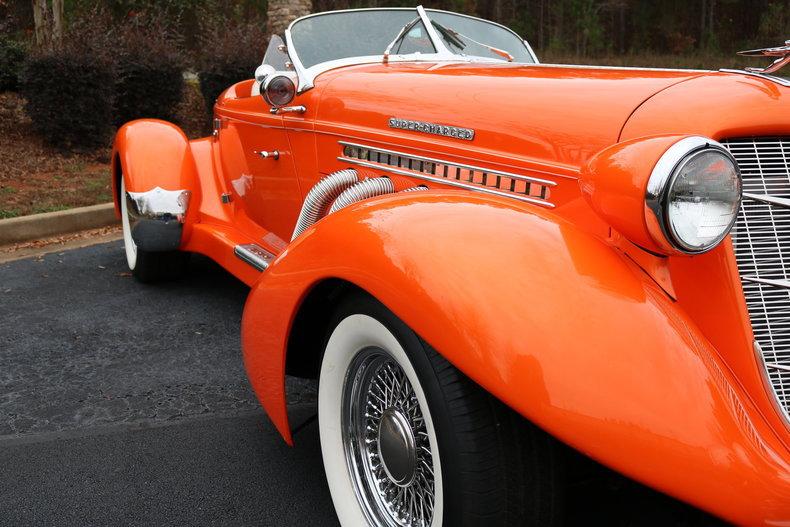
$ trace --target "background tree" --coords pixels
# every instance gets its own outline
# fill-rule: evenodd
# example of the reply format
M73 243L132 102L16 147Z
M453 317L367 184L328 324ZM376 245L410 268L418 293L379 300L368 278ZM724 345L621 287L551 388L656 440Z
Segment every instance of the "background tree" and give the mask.
M312 11L312 0L269 0L267 12L267 32L270 34L282 34L289 24L295 19L308 14Z
M32 5L35 28L35 39L36 45L40 48L47 47L61 42L63 34L64 16L64 5L63 0L52 0L51 7L46 0L33 0Z

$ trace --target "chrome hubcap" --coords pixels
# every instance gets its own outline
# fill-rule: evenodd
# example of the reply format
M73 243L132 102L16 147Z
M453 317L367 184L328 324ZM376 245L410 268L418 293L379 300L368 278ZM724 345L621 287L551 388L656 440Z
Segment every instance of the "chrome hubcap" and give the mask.
M435 490L431 444L421 408L414 390L402 368L382 349L370 348L360 352L349 367L343 391L343 435L346 459L355 492L371 525L394 527L415 526L425 527L431 525L435 499Z
M416 440L407 418L400 410L393 408L388 408L383 414L379 422L378 437L378 453L387 476L396 484L400 486L408 486L413 480L416 473Z

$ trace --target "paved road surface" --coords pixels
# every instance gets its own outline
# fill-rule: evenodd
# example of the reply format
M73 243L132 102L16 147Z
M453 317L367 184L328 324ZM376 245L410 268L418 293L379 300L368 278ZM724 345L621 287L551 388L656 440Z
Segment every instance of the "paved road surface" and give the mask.
M239 322L247 289L208 260L194 256L189 276L176 283L154 286L139 285L126 272L121 243L116 242L0 264L0 525L337 525L323 473L316 426L309 421L315 412L315 384L290 378L290 406L294 424L308 423L296 436L296 448L287 448L257 405L244 375L239 349ZM604 522L609 525L712 525L716 523L701 513L602 470L574 486L568 511L570 525Z

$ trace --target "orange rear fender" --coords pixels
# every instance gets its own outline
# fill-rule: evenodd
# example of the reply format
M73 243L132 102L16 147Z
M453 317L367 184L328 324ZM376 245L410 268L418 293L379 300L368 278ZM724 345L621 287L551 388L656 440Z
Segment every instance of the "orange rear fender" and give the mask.
M466 193L432 191L364 201L318 222L278 257L253 288L244 311L242 332L245 366L258 397L285 439L291 443L284 391L284 369L290 329L301 302L313 287L329 278L346 280L374 295L453 364L502 401L561 440L618 471L740 524L790 518L790 475L787 452L695 325L652 281L620 253L548 211L534 209L503 198L470 196Z
M185 226L182 243L188 238L191 224L196 223L201 196L199 180L189 140L182 130L174 124L154 119L142 119L129 122L119 129L114 140L112 155L112 164L113 170L112 185L116 214L120 217L120 178L123 177L127 192L145 193L158 187L166 191L188 191L188 205L186 209Z

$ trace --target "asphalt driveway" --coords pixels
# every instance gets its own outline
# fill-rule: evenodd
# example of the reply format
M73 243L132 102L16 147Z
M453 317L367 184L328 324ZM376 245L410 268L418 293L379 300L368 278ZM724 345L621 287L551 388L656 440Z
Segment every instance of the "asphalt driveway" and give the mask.
M0 264L0 525L337 525L324 476L315 421L315 384L289 378L291 421L301 427L294 448L286 447L257 404L245 378L239 348L240 317L247 289L209 260L194 256L188 277L171 284L147 286L136 283L126 271L122 245L116 242ZM712 525L718 523L702 513L603 470L573 484L567 515L570 525Z

